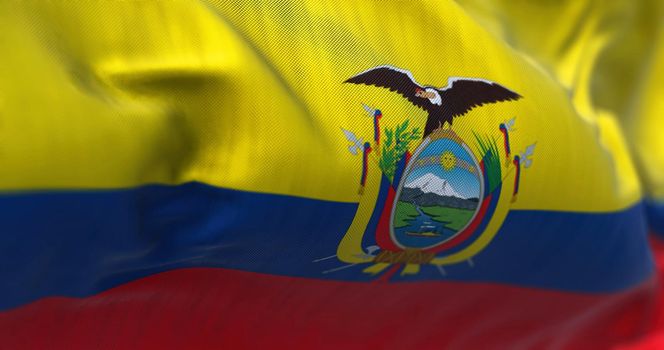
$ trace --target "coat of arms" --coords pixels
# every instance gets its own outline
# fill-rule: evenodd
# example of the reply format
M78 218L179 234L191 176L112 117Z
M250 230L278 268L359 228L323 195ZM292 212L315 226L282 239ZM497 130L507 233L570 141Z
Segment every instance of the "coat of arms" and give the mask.
M518 193L521 167L530 167L535 144L529 146L520 154L512 156L509 135L514 129L515 117L495 125L495 135L473 133L473 139L463 140L452 128L454 119L465 115L476 107L485 104L521 99L520 95L501 85L484 79L470 78L449 78L447 86L440 88L419 85L409 71L390 66L379 66L353 76L344 83L371 85L386 88L399 94L429 114L423 130L411 126L407 119L393 128L381 128L382 111L363 104L364 109L372 119L374 133L372 142L366 141L351 130L343 129L351 153L362 156L362 167L358 192L363 196L354 221L339 245L335 257L346 264L325 269L322 273L332 273L353 267L362 269L364 273L386 280L418 274L422 268L432 268L445 275L445 266L460 263L474 264L472 258L488 245L500 227ZM320 262L329 258L315 260Z

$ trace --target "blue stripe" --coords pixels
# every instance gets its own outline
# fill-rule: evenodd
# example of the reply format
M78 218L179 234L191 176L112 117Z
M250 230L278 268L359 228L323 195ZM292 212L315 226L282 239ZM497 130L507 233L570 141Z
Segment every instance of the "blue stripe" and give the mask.
M664 237L664 201L660 201L652 199L645 200L646 211L649 224L652 232L661 238Z
M189 183L177 186L149 186L124 190L7 194L0 197L0 309L7 309L47 296L86 296L150 274L182 267L220 267L291 276L356 281L367 281L371 277L361 272L365 265L323 275L322 271L344 265L334 258L313 264L314 259L333 255L353 218L358 205L276 195L252 193L218 188L199 183ZM447 267L445 277L432 267L426 265L418 275L405 277L395 276L394 282L421 280L486 281L561 290L585 292L607 292L620 290L642 282L651 275L653 267L647 241L643 206L639 204L620 212L597 214L533 211L512 211L498 234L488 247L473 259L474 265L462 264Z

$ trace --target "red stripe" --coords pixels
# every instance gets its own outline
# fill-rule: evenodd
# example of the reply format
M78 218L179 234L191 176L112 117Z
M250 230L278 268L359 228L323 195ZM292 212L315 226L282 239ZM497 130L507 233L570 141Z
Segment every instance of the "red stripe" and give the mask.
M647 336L632 343L625 346L620 347L620 349L641 350L651 349L654 350L664 349L664 290L661 286L661 281L664 280L664 240L661 239L659 234L653 233L650 237L650 241L658 272L660 284L658 300L656 306L653 308L655 316L648 332Z
M482 283L427 282L415 283L359 283L316 280L276 276L220 269L201 268L171 271L141 279L88 298L49 298L0 314L0 349L213 349L274 348L415 349L517 347L530 348L555 347L597 349L631 340L645 329L652 306L653 286L652 281L632 291L608 295L590 295L521 288Z

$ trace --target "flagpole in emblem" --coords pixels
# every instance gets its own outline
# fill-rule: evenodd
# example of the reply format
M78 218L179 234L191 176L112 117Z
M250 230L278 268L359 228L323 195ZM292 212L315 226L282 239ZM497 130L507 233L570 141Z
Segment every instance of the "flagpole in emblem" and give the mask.
M508 165L511 160L511 151L509 139L509 132L515 131L514 126L516 117L500 124L499 129L503 136L503 144L504 148L506 165Z
M380 110L376 109L370 107L365 104L361 104L369 116L373 118L374 136L374 142L377 147L380 143L380 127L379 122L382 117L382 113Z
M326 274L361 267L360 273L383 281L428 275L425 269L431 269L439 276L447 276L451 274L444 266L467 262L468 269L474 266L473 258L488 245L499 229L518 190L521 163L529 168L534 144L509 162L511 156L509 132L514 131L515 118L498 125L488 134L474 132L465 139L458 135L452 128L454 119L466 115L475 108L484 104L518 100L520 95L492 81L475 78L449 78L447 86L441 88L419 85L410 71L390 66L377 66L347 79L345 83L374 86L388 89L400 95L429 114L423 130L406 119L392 127L382 127L379 123L384 116L382 110L361 103L367 115L373 117L373 138L378 160L378 168L368 168L368 152L374 148L350 130L341 129L350 143L349 150L353 154L363 153L360 182L362 197L354 221L337 248L336 260L329 257L315 260L316 263L340 261L346 264L322 269ZM514 176L512 196L503 196L506 180ZM503 147L498 147L496 140L498 130L503 135ZM522 162L528 158L528 165Z
M517 198L517 195L519 190L519 186L521 175L521 167L528 168L532 165L532 161L531 157L533 156L536 143L534 143L528 146L527 146L523 153L515 156L513 160L514 166L516 171L512 201L515 202Z

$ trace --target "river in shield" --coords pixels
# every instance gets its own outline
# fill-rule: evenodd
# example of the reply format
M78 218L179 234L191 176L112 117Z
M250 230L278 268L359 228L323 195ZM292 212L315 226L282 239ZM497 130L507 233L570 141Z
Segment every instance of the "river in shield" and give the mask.
M393 229L397 241L404 246L410 248L425 248L442 242L454 236L458 232L444 226L449 223L436 221L430 216L425 213L419 206L415 207L419 215L409 220L408 225Z

